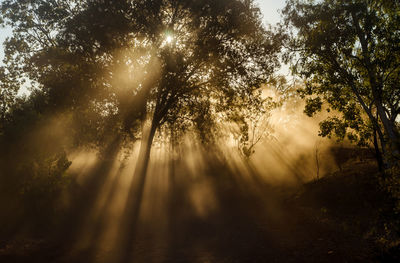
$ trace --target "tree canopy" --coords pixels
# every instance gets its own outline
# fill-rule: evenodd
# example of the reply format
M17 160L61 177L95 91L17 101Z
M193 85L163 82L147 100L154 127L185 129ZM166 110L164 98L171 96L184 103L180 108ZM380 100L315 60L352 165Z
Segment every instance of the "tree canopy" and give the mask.
M321 135L325 136L334 133L342 139L346 136L363 144L368 142L376 132L381 142L381 151L390 152L392 156L399 156L399 128L398 117L400 113L400 6L398 1L364 1L358 0L346 1L336 0L314 1L290 0L283 11L285 27L291 28L292 35L288 39L287 44L289 57L295 57L294 70L306 80L306 86L301 92L303 96L307 98L306 113L311 115L320 110L325 102L328 111L333 110L341 114L321 122Z
M75 1L71 0L53 1L11 1L3 1L2 7L4 23L12 27L14 34L6 43L6 63L11 70L25 76L41 91L46 94L46 108L59 111L73 111L80 127L85 127L87 135L95 134L97 138L111 132L124 132L136 136L146 118L152 117L154 130L167 125L179 130L194 126L201 134L212 128L213 119L220 112L250 104L259 99L255 91L268 79L277 64L277 52L280 46L263 27L259 10L252 1L168 1L164 0L142 1Z
M32 178L42 171L51 171L43 174L43 180L55 187L37 190L51 191L50 196L64 187L64 183L56 185L49 178L61 178L70 165L64 150L69 146L97 145L105 155L114 155L107 159L115 158L117 150L122 141L141 140L140 151L127 203L126 219L121 228L124 232L138 217L152 144L157 132L174 142L182 135L190 131L204 144L213 145L217 124L246 119L251 112L257 112L257 108L266 106L261 94L261 85L267 82L278 65L279 37L266 30L262 24L260 11L252 0L85 0L3 0L1 4L1 24L12 28L13 35L5 41L4 76L2 80L0 104L3 110L0 141L9 148L2 150L2 166L8 166L7 177L30 184L28 171L33 171ZM15 101L17 90L26 86L32 91L27 99ZM23 145L25 159L18 157L18 150L13 142ZM9 160L18 163L19 158L27 166L22 169L9 164ZM108 171L99 168L95 182L99 182ZM245 140L250 137L243 134L241 141L246 147ZM32 138L35 144L24 144ZM249 128L243 128L242 133L249 133Z

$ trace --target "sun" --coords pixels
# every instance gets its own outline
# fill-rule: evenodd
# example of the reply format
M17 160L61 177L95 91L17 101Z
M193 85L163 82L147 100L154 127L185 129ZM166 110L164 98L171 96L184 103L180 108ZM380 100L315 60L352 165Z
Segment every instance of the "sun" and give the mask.
M166 42L169 43L171 43L173 41L173 37L170 35L169 34L166 38Z

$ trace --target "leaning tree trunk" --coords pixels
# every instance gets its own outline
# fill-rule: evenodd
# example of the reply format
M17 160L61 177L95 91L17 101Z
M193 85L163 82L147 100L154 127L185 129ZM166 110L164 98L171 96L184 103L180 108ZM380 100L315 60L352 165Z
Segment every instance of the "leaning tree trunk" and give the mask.
M378 140L377 137L377 133L376 129L374 129L373 134L373 141L375 152L376 159L378 166L379 171L382 172L384 171L384 163L382 153L379 148Z
M135 209L140 209L140 205L144 188L147 171L150 158L151 149L155 133L157 128L157 124L155 120L153 120L150 127L148 131L144 131L143 136L144 134L143 140L142 138L138 159L137 164L135 169L134 176L132 184L131 193L137 197L134 205Z
M390 153L393 155L389 157L399 158L400 156L400 147L399 136L398 132L397 132L394 124L389 120L381 103L377 101L377 112L382 122L385 133L388 139Z
M154 117L149 128L144 127L138 158L127 200L124 213L122 216L122 222L120 226L118 247L119 253L117 253L120 258L115 262L125 263L132 262L133 252L136 233L143 196L147 172L150 159L151 148L158 124L158 123Z

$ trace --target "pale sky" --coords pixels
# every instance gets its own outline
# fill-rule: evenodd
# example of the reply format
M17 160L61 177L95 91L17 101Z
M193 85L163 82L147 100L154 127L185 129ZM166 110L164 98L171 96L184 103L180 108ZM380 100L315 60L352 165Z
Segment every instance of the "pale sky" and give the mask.
M262 12L264 16L264 17L263 21L269 24L274 24L280 21L280 14L278 13L278 9L283 9L283 8L285 4L285 0L255 0L260 6Z

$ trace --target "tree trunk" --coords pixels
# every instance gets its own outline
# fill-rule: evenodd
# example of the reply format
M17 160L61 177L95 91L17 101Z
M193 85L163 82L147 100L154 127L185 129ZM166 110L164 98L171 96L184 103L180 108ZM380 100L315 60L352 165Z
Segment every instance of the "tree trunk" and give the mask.
M386 115L386 114L383 107L380 102L377 102L377 112L382 122L385 133L389 140L389 149L391 153L393 156L391 157L399 158L400 152L400 147L399 136L393 123L392 124Z
M316 168L316 179L319 180L320 167L319 158L319 152L318 145L316 144L315 148L315 152Z
M157 127L157 125L155 121L153 119L150 129L144 133L144 138L142 139L139 154L137 163L134 174L134 178L133 183L138 182L137 189L135 189L135 185L132 185L132 190L136 190L137 190L138 195L136 195L140 197L141 200L141 194L143 193L144 183L145 185L145 179L147 172L150 156L152 144ZM140 192L140 196L139 195Z
M382 154L379 148L379 146L377 138L377 132L375 128L374 130L373 137L373 141L375 152L375 154L378 166L379 171L382 172L384 171L384 164Z
M366 68L367 68L369 80L372 90L372 92L379 117L383 125L384 133L388 138L390 154L392 154L391 158L399 159L400 152L400 148L399 135L397 131L394 123L390 121L386 114L382 101L382 93L383 85L382 81L378 81L377 74L377 69L371 61L370 49L369 51L368 46L368 32L362 30L359 20L354 10L350 12L353 19L355 28L360 42Z
M159 123L153 118L149 129L143 128L143 132L137 164L135 169L127 202L125 207L125 211L122 217L122 222L119 233L120 239L118 246L120 259L115 261L123 263L132 262L133 253L136 234L137 227L142 201L146 178L152 145L155 133Z

